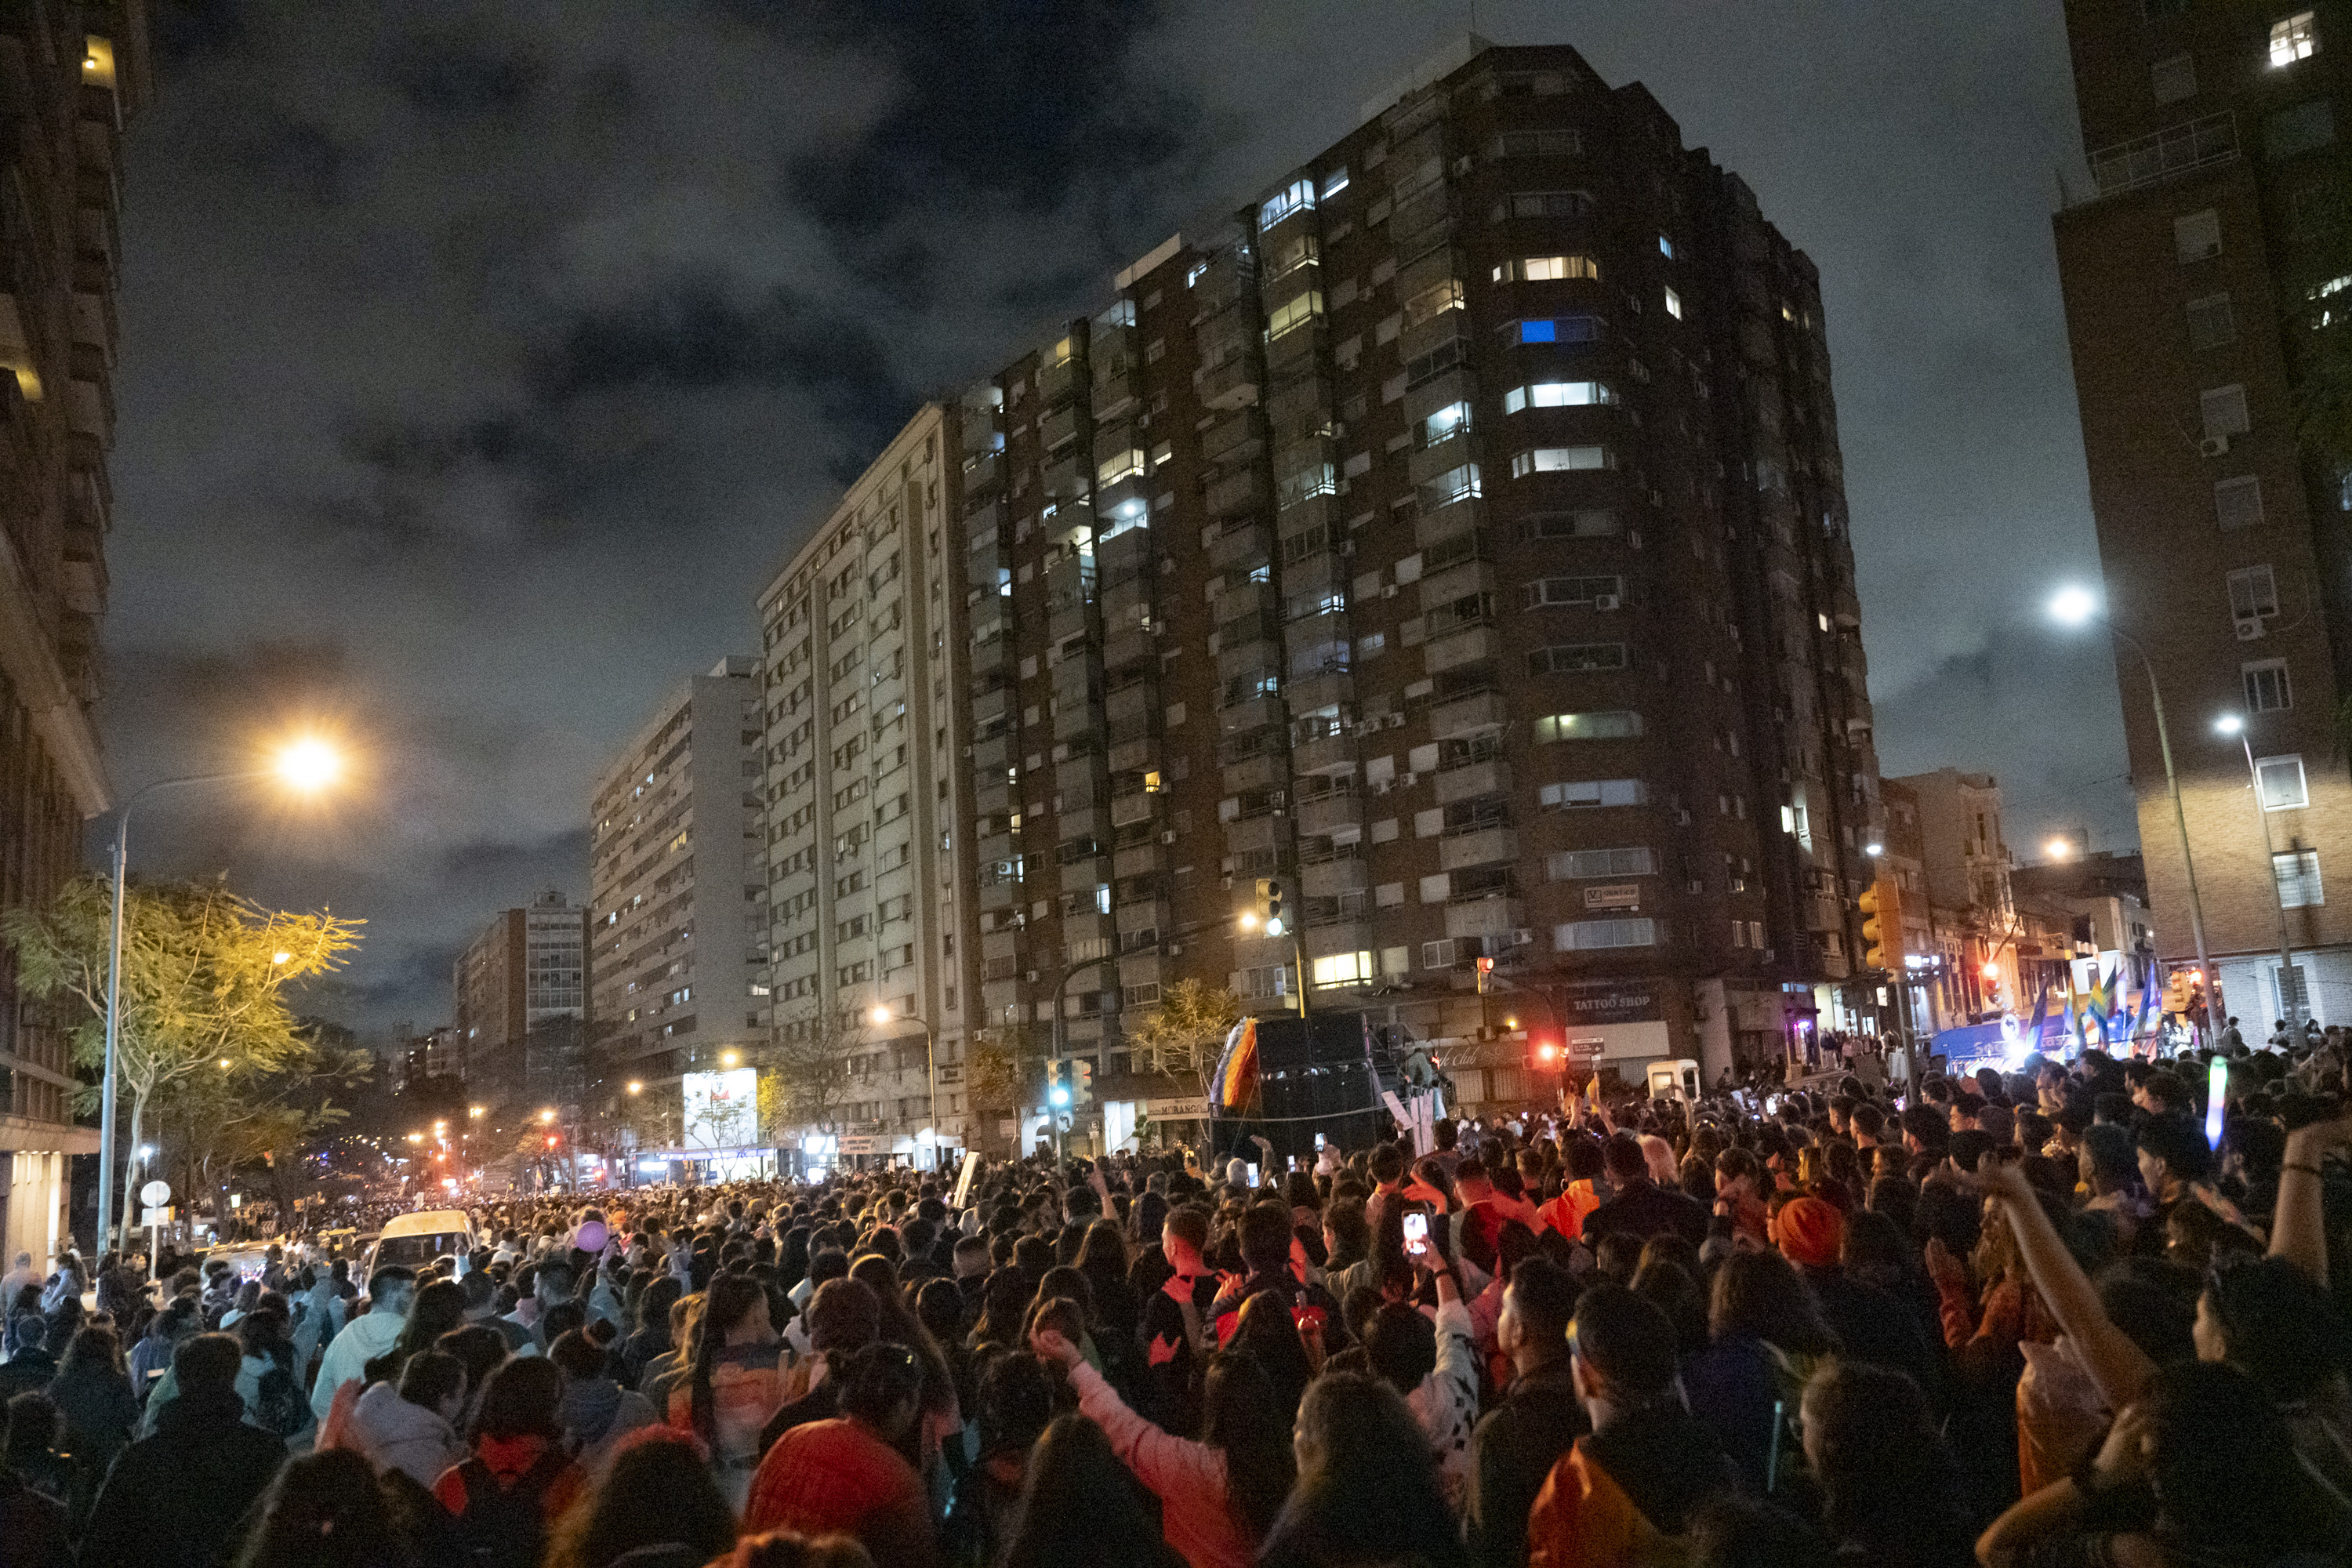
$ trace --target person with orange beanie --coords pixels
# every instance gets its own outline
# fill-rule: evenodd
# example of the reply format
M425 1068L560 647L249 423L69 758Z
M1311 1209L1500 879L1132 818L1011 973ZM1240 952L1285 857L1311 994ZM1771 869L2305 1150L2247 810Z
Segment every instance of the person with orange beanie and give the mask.
M1839 1340L1843 1356L1906 1373L1924 1388L1936 1387L1937 1356L1917 1321L1894 1296L1848 1276L1840 1259L1846 1228L1843 1214L1826 1200L1806 1195L1784 1204L1770 1222L1771 1240L1804 1279L1820 1304L1823 1321Z

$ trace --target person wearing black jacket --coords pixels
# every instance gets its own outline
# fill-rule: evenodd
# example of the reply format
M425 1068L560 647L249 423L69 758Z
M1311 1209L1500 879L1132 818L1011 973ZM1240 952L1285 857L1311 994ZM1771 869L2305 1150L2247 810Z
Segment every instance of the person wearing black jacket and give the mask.
M245 1422L244 1405L235 1387L243 1351L234 1336L208 1332L184 1342L175 1353L173 1372L179 1394L157 1415L155 1435L132 1444L119 1456L100 1491L82 1542L79 1561L88 1568L195 1568L224 1562L234 1553L246 1516L288 1457L283 1441Z
M1606 1174L1615 1194L1585 1217L1581 1239L1592 1246L1610 1234L1629 1234L1644 1238L1669 1233L1682 1236L1696 1247L1707 1240L1710 1215L1706 1205L1681 1192L1661 1188L1652 1180L1642 1145L1633 1135L1621 1131L1609 1138L1602 1152Z
M1556 1461L1589 1426L1575 1387L1568 1333L1575 1308L1577 1286L1567 1271L1548 1258L1533 1256L1518 1264L1507 1289L1497 1325L1497 1344L1514 1361L1515 1375L1500 1404L1481 1419L1473 1432L1470 1483L1465 1498L1465 1536L1475 1561L1486 1568L1516 1568L1526 1560L1528 1512Z

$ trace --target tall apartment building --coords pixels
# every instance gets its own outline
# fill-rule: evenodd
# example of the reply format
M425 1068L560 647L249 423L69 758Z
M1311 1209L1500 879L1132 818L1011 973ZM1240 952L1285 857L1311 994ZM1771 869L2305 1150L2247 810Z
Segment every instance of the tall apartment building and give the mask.
M1877 831L1876 767L1817 274L1639 84L1612 89L1570 47L1490 48L1474 38L1205 233L1174 237L1118 276L1116 299L961 395L952 426L963 490L955 542L970 621L968 706L982 992L971 1020L1043 1050L1058 997L1070 1046L1116 1081L1121 1033L1181 976L1231 984L1255 1008L1361 1006L1434 1040L1467 1100L1516 1098L1523 1046L1479 1047L1475 959L1494 959L1496 990L1626 1075L1654 1058L1774 1058L1814 1026L1849 1026L1860 894ZM1257 879L1276 879L1300 929L1276 941L1236 931Z
M580 1092L581 1052L586 1018L585 911L559 890L550 889L527 908L499 911L453 965L457 1036L469 1093L499 1107L575 1102Z
M112 439L122 130L152 99L152 65L144 6L125 0L72 6L13 8L0 23L0 106L7 198L0 203L0 364L14 374L0 377L0 906L41 906L81 868L81 825L113 803L90 712L101 689L98 628L108 591L104 542L112 502L105 457ZM0 1257L29 1250L39 1264L60 1247L68 1231L68 1156L97 1152L96 1131L74 1125L67 1014L19 998L13 956L0 952Z
M2338 5L2261 6L2185 0L2071 0L2066 8L2081 125L2095 187L2057 215L2055 229L2109 616L2148 658L2168 714L2207 949L2218 965L2227 1008L2266 1033L2286 1002L2327 1022L2352 1019L2352 904L2328 886L2352 871L2338 847L2352 841L2352 788L2338 730L2347 668L2347 509L2352 503L2345 458L2298 443L2294 389L2324 354L2340 355L2352 259L2345 193L2352 164L2336 124L2352 104L2352 12ZM2194 964L2193 903L2140 654L2118 645L2116 667L2152 904L2162 911L2160 958ZM2213 732L2219 716L2242 716L2257 776L2237 738ZM2282 994L2281 921L2295 957Z
M953 421L942 406L926 406L890 443L760 595L766 737L763 830L775 1044L784 1053L821 1049L847 1059L848 1074L822 1117L838 1131L910 1149L926 1126L949 1143L967 1141L967 1052L973 990L971 943L959 939L972 912L967 835L972 783L962 756L970 700Z
M767 1030L767 912L759 858L761 716L756 659L730 657L677 690L599 777L592 792L590 921L594 1093L608 1100L630 1079L672 1093L682 1071L718 1067L720 1053L764 1043Z

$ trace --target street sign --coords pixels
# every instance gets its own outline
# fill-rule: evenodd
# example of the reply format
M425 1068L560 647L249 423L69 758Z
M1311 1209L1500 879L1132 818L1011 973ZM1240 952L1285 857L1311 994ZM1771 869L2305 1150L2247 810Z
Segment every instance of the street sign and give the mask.
M889 1152L890 1139L875 1135L845 1135L840 1136L837 1141L837 1153L844 1155L869 1155Z
M1579 1057L1598 1058L1605 1054L1606 1039L1599 1037L1572 1037L1566 1043L1569 1055Z
M1206 1120L1208 1113L1208 1102L1205 1096L1195 1097L1159 1098L1148 1099L1145 1102L1146 1114L1154 1121Z
M165 1180L155 1179L148 1182L140 1189L140 1196L143 1204L151 1207L160 1206L167 1204L171 1196L171 1187Z

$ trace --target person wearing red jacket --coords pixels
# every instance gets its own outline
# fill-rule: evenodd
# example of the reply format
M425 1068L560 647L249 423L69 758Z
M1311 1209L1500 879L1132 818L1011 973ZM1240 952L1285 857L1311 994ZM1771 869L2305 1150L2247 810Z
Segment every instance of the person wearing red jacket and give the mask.
M856 1537L881 1568L929 1568L940 1557L924 1482L903 1452L916 1427L922 1389L922 1370L917 1356L901 1345L877 1342L841 1360L834 1369L842 1415L792 1427L768 1450L753 1478L742 1523L746 1534L782 1528L813 1537L837 1532Z

